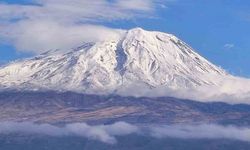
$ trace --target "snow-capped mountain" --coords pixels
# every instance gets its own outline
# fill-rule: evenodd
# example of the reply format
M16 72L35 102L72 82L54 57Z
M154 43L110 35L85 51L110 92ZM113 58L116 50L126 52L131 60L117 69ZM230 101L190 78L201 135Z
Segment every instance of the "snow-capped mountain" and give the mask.
M136 28L126 32L116 39L112 39L101 42L93 43L86 43L80 47L74 49L70 51L64 52L57 50L53 51L49 51L33 58L14 62L0 68L0 87L3 89L15 89L36 90L40 89L57 90L67 90L85 93L113 93L121 91L129 87L135 87L133 92L137 91L136 87L153 89L159 87L165 87L171 89L187 89L210 85L215 86L220 85L220 81L214 80L215 76L221 78L225 78L230 76L222 69L214 65L198 54L193 49L173 35L159 32L147 31L140 28Z

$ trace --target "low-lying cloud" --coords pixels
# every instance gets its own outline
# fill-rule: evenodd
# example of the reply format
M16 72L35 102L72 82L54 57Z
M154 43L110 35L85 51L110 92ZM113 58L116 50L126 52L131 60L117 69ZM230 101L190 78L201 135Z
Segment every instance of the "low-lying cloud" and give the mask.
M95 140L109 144L115 144L117 141L116 136L125 136L131 134L136 134L142 136L149 136L155 138L170 138L193 139L227 139L245 141L250 142L250 127L242 127L242 128L231 126L225 126L209 124L193 125L157 125L137 126L127 123L123 122L119 122L109 125L95 125L91 126L84 123L78 123L68 124L61 127L48 124L37 124L26 122L22 123L8 122L0 123L0 134L18 133L46 135L59 137L64 136L78 136L90 139Z
M160 138L169 137L187 139L230 139L244 141L250 141L250 128L240 128L232 126L225 126L208 124L205 124L201 125L179 125L155 127L151 128L150 134L154 137Z
M36 124L28 122L19 123L13 122L3 122L5 123L0 123L0 134L17 133L35 134L39 134L53 136L70 136L68 135L84 137L89 139L96 140L100 141L105 143L112 144L116 143L116 140L114 136L119 136L126 135L139 132L137 127L127 123L123 122L118 122L111 125L103 125L91 126L84 123L80 123L68 124L62 127L55 126L48 124Z
M130 85L124 86L122 87L120 91L118 91L118 94L125 96L132 96L139 97L143 96L152 97L162 97L166 96L179 98L184 99L188 99L195 100L203 102L217 102L219 101L234 104L244 103L245 104L250 104L250 79L238 77L230 76L215 76L212 80L216 83L218 83L218 85L206 85L194 87L186 88L180 88L176 89L170 88L166 86L165 85L153 88L146 88L149 86L147 86L143 83L139 82L135 82Z

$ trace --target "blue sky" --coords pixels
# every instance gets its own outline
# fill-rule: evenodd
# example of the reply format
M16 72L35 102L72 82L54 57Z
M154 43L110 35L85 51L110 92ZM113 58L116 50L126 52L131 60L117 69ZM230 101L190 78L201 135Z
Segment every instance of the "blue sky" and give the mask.
M187 43L203 56L214 63L222 67L231 73L235 75L250 77L250 27L250 1L234 0L168 0L150 0L142 1L138 0L130 1L130 3L121 3L114 0L110 0L104 3L105 0L97 0L101 2L91 6L95 6L90 11L88 8L88 16L80 14L82 11L76 12L80 19L76 19L70 16L63 20L57 20L59 24L66 24L59 29L68 29L69 25L73 29L80 24L87 25L102 26L102 30L107 27L109 31L111 28L119 29L128 29L136 27L141 27L148 30L157 30L174 34ZM28 41L17 42L21 36L15 33L26 35L26 30L31 30L33 23L39 19L40 15L34 15L34 12L27 12L21 9L23 5L28 6L31 4L36 4L36 1L26 0L1 0L3 7L7 13L0 13L0 36L3 40L0 44L0 63L5 63L14 60L31 56L40 52L35 50L36 46L45 45L39 41L34 41L25 37ZM98 7L105 8L100 10L101 15L94 12ZM62 12L58 13L52 12L55 14L64 16L68 12ZM50 5L50 2L38 3L38 5ZM111 11L107 9L117 6L117 10ZM51 25L51 21L56 19L50 17L50 25L54 27L53 22ZM20 25L16 25L20 20L24 24ZM41 23L49 24L44 14L46 21ZM110 4L117 3L116 5L106 6ZM21 10L27 14L21 16L18 14L25 14ZM14 9L13 5L19 6ZM83 10L86 6L81 6ZM26 42L26 46L21 44ZM92 2L84 2L88 4ZM17 8L20 10L15 12ZM51 47L43 47L45 49ZM25 15L30 13L27 17ZM55 15L57 19L59 17ZM38 33L36 37L40 35ZM34 47L29 47L31 45Z

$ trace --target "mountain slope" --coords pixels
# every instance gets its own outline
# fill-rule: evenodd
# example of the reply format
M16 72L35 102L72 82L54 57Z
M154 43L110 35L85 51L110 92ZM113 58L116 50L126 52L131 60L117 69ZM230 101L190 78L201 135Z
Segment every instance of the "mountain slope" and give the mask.
M174 98L166 97L151 98L149 97L142 97L138 98L134 97L125 97L113 95L104 96L102 95L95 95L79 94L71 92L60 93L51 91L41 92L0 92L0 122L10 122L8 121L23 122L49 123L53 124L62 123L84 122L92 124L107 124L122 121L134 124L204 124L216 124L242 126L250 126L250 105L241 104L233 105L220 102L211 102L207 103Z
M135 28L126 32L119 39L112 39L97 43L87 43L79 47L67 52L55 51L50 51L33 58L15 62L0 68L0 86L4 89L18 89L35 90L42 89L67 90L88 93L97 93L116 92L131 86L134 87L135 84L150 89L156 87L165 87L173 89L187 89L207 85L218 85L219 83L214 80L214 76L219 76L221 77L228 76L225 71L209 62L194 51L186 44L174 36L169 34L158 32L150 32L139 28Z

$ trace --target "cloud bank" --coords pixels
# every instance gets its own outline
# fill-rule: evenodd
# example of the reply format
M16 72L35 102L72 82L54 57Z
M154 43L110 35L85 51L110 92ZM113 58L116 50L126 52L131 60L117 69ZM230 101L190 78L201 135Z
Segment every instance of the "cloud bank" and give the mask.
M137 127L127 123L123 122L118 122L111 125L104 125L90 126L84 123L80 123L68 124L62 127L59 127L48 124L36 124L28 122L19 123L13 122L2 122L4 123L0 123L0 134L18 133L33 134L37 134L53 136L78 136L94 140L100 141L105 143L112 144L116 143L116 140L114 136L119 136L126 135L139 132Z
M141 126L137 126L123 122L119 122L109 125L101 125L91 126L84 123L78 123L68 124L62 127L55 126L47 124L36 124L27 122L22 123L8 122L2 122L0 125L0 134L19 133L33 134L37 134L53 136L59 137L64 136L78 136L90 139L95 140L109 144L115 144L117 141L116 136L125 136L131 134L135 134L143 136L149 136L155 138L171 138L194 139L228 139L244 141L250 142L250 128L242 128L231 126L225 126L208 124L194 125L155 125Z
M244 141L250 142L250 128L240 128L232 126L225 126L208 124L204 124L202 125L176 125L170 126L152 127L150 132L153 137L160 138L169 137L187 139L230 139Z
M212 76L213 80L218 80L214 83L218 83L218 85L207 85L199 86L191 88L180 88L176 89L167 87L165 85L153 88L148 88L144 83L138 82L134 82L130 85L124 86L118 91L118 94L123 96L127 96L144 97L142 96L151 97L165 97L165 96L178 98L185 99L195 100L203 102L217 102L219 101L232 104L240 104L238 103L250 104L250 79L233 76L230 75L226 76Z
M118 20L130 20L138 18L145 18L143 17L154 18L156 9L169 1L153 0L116 0L112 1L104 0L97 0L93 1L85 0L33 0L31 4L16 4L0 3L0 37L1 41L14 45L18 50L22 51L39 53L51 49L67 49L80 44L83 42L104 40L111 37L119 37L120 31L105 27L99 25L105 22L110 22Z

